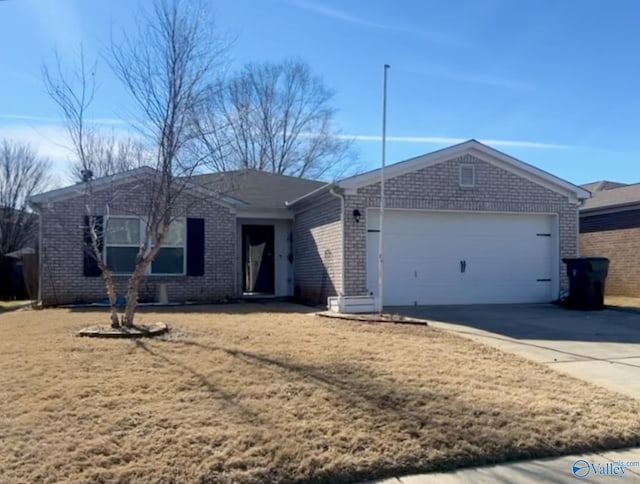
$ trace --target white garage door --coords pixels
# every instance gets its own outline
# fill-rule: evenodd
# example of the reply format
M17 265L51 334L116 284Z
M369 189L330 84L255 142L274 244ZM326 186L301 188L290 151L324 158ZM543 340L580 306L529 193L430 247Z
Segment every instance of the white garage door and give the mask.
M556 219L553 215L538 215L385 210L384 227L384 305L475 304L549 302L557 295L559 270ZM376 295L378 286L379 211L369 209L367 219L367 281L369 291Z

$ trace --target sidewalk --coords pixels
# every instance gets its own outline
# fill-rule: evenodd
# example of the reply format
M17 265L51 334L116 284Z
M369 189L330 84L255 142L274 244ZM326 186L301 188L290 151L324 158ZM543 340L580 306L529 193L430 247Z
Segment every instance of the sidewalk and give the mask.
M407 476L369 482L368 484L493 484L506 483L528 484L551 483L556 484L584 482L598 483L611 482L640 483L640 448L633 448L545 459L539 459L486 467L463 469L448 473L438 473ZM629 463L637 461L637 467L626 467L616 463Z

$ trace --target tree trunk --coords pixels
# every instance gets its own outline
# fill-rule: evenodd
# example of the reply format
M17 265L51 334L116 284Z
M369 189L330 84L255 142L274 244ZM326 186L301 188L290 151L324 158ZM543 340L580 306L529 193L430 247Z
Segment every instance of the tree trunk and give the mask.
M134 324L135 313L137 309L139 293L139 285L143 278L148 264L140 263L137 264L134 272L129 280L126 297L126 303L125 312L122 318L122 324L124 327L131 328Z
M110 310L111 328L119 328L120 326L116 303L117 303L117 297L116 292L115 285L112 272L105 266L101 268L102 270L110 306Z
M116 305L117 301L117 295L112 272L103 259L102 253L99 242L99 236L96 227L96 216L90 216L90 228L91 246L93 254L102 273L105 284L110 306L110 310L111 328L120 328L120 324Z

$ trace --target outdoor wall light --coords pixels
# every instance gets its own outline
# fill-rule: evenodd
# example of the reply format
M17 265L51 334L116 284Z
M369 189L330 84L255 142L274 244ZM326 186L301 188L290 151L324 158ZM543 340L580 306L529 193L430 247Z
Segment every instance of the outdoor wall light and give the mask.
M356 223L360 223L359 222L361 218L361 214L359 210L358 209L354 209L356 210L353 210L353 216Z

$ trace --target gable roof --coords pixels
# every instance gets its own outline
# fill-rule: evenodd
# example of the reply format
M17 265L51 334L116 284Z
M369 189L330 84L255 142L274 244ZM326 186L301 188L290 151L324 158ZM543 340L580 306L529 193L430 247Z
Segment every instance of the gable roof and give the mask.
M606 180L603 180L580 185L583 188L589 191L593 194L595 192L603 190L609 190L613 188L617 188L629 185L628 184L616 182Z
M291 200L307 194L327 183L302 178L276 174L252 169L246 169L211 174L197 175L192 178L194 182L211 189L221 186L225 187L224 192L249 204L259 208L284 209L287 200Z
M580 209L581 211L600 210L626 207L629 206L640 205L640 183L626 185L614 182L595 182L587 185L596 185L595 190L592 190L592 198L584 202ZM598 188L598 185L606 187L611 185L611 188ZM599 185L606 183L610 185Z
M484 161L492 164L558 192L572 195L578 199L587 199L591 195L588 191L580 187L527 163L517 159L475 140L471 140L394 164L385 169L385 178L391 178L440 163L465 154L470 154ZM380 168L369 172L342 180L339 185L345 188L359 188L378 181L380 177Z
M508 155L473 139L468 141L390 165L385 168L385 179L392 178L440 163L466 154L470 154L484 161L511 172L563 195L567 196L576 201L588 199L590 195L589 191L538 168ZM296 199L289 198L293 200L286 205L291 206L301 201L316 197L336 186L348 191L357 189L378 182L380 178L380 168L344 179L332 185L328 185Z
M156 176L159 172L153 168L146 166L145 166L119 173L114 175L98 178L90 182L93 190L100 190L107 187L125 183L136 177L149 177ZM79 182L73 185L45 192L32 196L29 200L30 204L52 203L76 197L85 194L86 182ZM226 195L219 196L219 192L214 192L209 190L204 187L189 180L186 185L187 190L199 192L207 196L215 197L215 202L230 206L241 204L242 201Z

